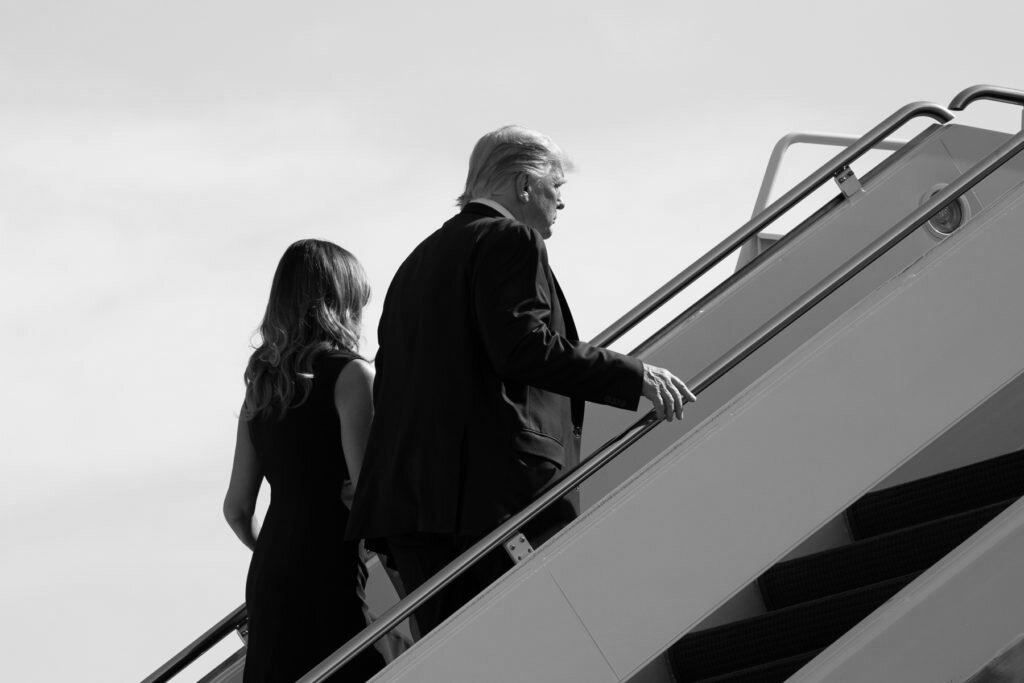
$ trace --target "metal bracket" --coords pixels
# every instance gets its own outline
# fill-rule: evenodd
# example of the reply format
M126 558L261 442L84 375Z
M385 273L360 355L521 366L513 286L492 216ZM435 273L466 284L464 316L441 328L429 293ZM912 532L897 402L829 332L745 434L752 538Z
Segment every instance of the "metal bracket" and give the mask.
M248 639L248 620L247 617L244 621L237 625L235 629L237 634L244 644L247 645Z
M843 166L833 176L835 181L847 199L862 191L862 186L852 169L848 166Z
M533 548L523 533L520 532L504 544L504 548L514 563L519 564L533 552Z

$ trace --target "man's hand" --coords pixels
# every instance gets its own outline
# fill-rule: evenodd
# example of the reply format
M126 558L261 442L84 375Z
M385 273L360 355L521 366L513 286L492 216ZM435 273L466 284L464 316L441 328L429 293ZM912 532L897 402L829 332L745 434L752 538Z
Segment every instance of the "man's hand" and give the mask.
M683 405L688 402L696 402L696 397L687 387L683 381L664 368L644 364L642 395L651 401L659 419L665 419L670 422L677 418L682 420L683 414Z

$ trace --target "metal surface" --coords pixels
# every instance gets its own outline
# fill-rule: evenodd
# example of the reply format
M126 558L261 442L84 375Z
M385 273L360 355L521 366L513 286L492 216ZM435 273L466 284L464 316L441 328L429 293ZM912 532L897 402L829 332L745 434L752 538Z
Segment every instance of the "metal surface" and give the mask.
M761 231L834 176L837 171L853 162L909 121L919 117L929 117L945 124L955 116L944 108L934 103L918 102L904 106L838 154L708 252L598 335L591 343L600 346L606 346L622 336L682 290L741 246L752 236Z
M198 683L240 683L244 675L245 658L247 650L243 646L215 667L208 673L196 682Z
M950 103L949 108L956 111L961 111L974 101L981 99L985 99L1013 104L1024 105L1024 91L997 86L981 84L967 88L956 95ZM1024 131L1024 109L1021 111L1021 126Z
M752 213L754 217L765 208L774 185L783 156L792 145L801 143L832 146L847 147L859 141L855 136L824 133L800 132L794 132L781 137L772 150ZM907 144L907 140L892 140L886 139L878 142L872 148L876 150L895 151Z
M449 583L477 560L518 533L519 528L548 506L578 486L604 465L656 427L661 421L652 412L600 448L597 452L552 487L544 491L530 504L449 564L302 678L299 683L318 683L403 620L428 598ZM867 267L894 245L1024 149L1024 133L1020 133L966 172L901 221L891 230L863 250L843 267L777 315L688 384L696 394L700 393L745 358L769 341L808 310Z
M235 627L236 633L242 642L243 644L247 645L249 632L248 627L248 619L247 619Z
M1024 150L1024 131L1010 138L1007 142L934 195L885 234L864 249L844 266L782 311L777 316L753 333L695 379L693 385L702 389L715 381L819 302L875 261L890 248L926 222L952 202L958 201L961 196L998 168Z
M169 680L217 643L228 634L237 629L239 633L247 620L247 612L245 604L243 603L187 646L144 680L143 683L159 683Z
M834 174L834 180L844 196L848 199L862 191L862 184L853 171L849 166L845 166Z
M518 533L511 539L504 543L504 547L507 553L514 563L518 564L524 560L532 554L534 549L523 533Z

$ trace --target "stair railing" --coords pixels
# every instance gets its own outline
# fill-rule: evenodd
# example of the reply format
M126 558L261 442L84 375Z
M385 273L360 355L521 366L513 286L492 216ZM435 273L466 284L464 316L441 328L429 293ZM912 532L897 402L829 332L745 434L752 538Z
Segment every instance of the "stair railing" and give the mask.
M969 87L963 90L952 99L948 108L954 111L962 111L974 101L984 99L1014 104L1024 105L1024 91L997 86L981 84Z
M662 422L652 411L608 442L564 477L540 493L537 498L447 565L309 672L299 683L319 683L410 615L422 604L480 559L514 537L522 527L549 506L579 486L598 470L631 446ZM773 338L814 306L863 270L903 239L1024 149L1024 132L1017 135L933 196L827 278L779 313L688 383L695 395L701 393L739 363ZM629 313L603 335L612 339L631 328ZM748 233L746 226L722 242L736 247L763 225ZM791 196L804 195L816 188L809 179L778 201L791 202ZM921 103L909 107L924 107L925 114L941 120L949 120L944 109ZM774 204L749 225L766 224L778 217ZM699 267L691 267L663 289L687 279ZM880 126L868 134L885 137L894 127L882 135ZM657 308L658 295L648 298L648 305ZM849 161L849 156L841 153L833 161ZM700 263L712 262L714 256L703 258ZM708 254L717 254L721 249L717 248ZM895 115L905 115L906 108ZM821 182L832 176L826 174Z
M980 99L984 99L1013 104L1024 105L1024 91L997 86L981 84L969 87L960 92L952 99L948 108L955 111L962 111L973 102ZM1022 130L1024 128L1024 109L1021 113Z
M766 208L595 337L590 343L596 346L608 346L644 320L697 279L742 246L749 238L767 227L830 179L839 180L849 169L849 165L869 151L877 147L891 134L915 118L926 117L946 124L955 116L945 108L930 102L915 102L902 107L843 150ZM467 551L418 589L411 593L305 677L303 681L321 680L310 676L325 676L345 663L407 617L433 592L442 588L490 550L511 538L517 531L501 532L504 528L519 519L528 520L591 476L598 469L634 443L659 423L652 412L603 446L577 468L567 473L561 482L576 482L566 486L560 485L541 495L517 515L512 517L480 543L488 542L487 548L475 553L476 545ZM163 683L185 668L233 629L245 624L246 612L243 604L190 644L142 682ZM687 384L696 393L707 385ZM500 540L488 541L496 534L500 534Z
M161 683L168 681L197 659L232 631L242 633L247 622L247 606L243 603L210 628L146 678L142 683Z
M768 199L774 186L783 157L790 147L796 144L808 144L847 147L853 144L858 140L854 136L828 133L794 132L781 137L772 150L753 209L752 216L756 217L768 205ZM892 140L884 139L874 145L873 149L885 151L897 151L907 144L907 140Z
M701 276L739 248L751 237L767 227L830 179L840 180L849 170L849 165L875 147L892 133L916 117L929 117L942 123L950 122L955 116L942 106L927 102L915 102L901 108L831 159L782 196L641 302L592 340L593 345L606 346L621 337Z

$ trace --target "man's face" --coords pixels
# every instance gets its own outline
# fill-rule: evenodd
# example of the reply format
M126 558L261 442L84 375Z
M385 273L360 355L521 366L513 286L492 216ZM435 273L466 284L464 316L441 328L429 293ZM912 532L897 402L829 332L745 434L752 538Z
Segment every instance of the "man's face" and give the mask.
M560 189L565 181L561 169L556 167L551 170L546 176L530 180L529 201L524 207L524 222L530 227L534 229L546 240L552 235L552 224L556 221L558 211L564 208L560 193Z

